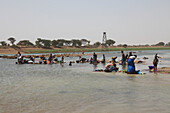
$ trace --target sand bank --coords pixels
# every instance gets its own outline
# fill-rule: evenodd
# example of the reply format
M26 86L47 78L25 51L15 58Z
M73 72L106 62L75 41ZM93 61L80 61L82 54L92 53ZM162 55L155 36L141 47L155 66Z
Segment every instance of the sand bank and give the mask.
M158 68L157 72L160 73L166 74L170 74L170 67L161 67L163 68Z

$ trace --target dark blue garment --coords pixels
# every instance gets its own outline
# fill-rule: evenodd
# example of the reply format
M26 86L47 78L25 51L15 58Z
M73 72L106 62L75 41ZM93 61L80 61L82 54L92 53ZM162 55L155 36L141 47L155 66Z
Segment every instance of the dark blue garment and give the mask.
M128 65L127 69L128 73L133 74L135 74L136 73L135 68L134 59L129 58L128 61Z
M118 70L118 68L111 65L108 67L108 69L103 70L106 72L117 72Z
M114 69L114 68L111 64L108 69L111 73Z

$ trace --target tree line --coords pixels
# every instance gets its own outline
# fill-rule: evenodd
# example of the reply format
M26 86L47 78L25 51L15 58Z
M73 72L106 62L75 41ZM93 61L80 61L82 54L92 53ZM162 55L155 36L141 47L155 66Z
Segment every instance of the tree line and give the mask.
M114 40L110 39L106 40L106 42L104 44L100 42L95 42L94 44L90 44L90 41L86 39L79 39L81 40L77 39L67 40L64 39L50 40L39 38L37 38L36 42L35 40L35 44L34 44L28 40L22 40L15 44L16 40L16 39L12 37L8 38L8 41L11 43L9 44L8 45L6 41L0 41L1 46L5 47L6 46L18 46L31 47L46 48L57 47L59 48L64 46L79 47L83 46L88 47L99 47L100 45L109 46L114 46L114 45L116 42ZM170 42L166 43L162 42L158 42L157 44L149 45L150 44L142 45L133 45L133 47L146 46L144 47L151 46L170 46ZM116 46L119 47L123 47L125 48L131 45L124 44L120 44Z
M115 41L111 39L109 39L106 41L107 42L103 44L99 42L95 42L94 44L90 45L90 41L86 39L79 39L81 40L77 39L67 40L64 39L50 40L40 38L36 38L38 39L34 42L36 43L34 44L28 40L22 40L15 44L16 40L15 38L11 37L9 39L8 37L8 42L9 40L10 44L7 44L6 41L0 41L1 46L20 46L31 47L46 48L56 47L69 46L75 47L79 46L78 47L84 46L88 47L87 46L99 47L101 45L109 46L113 46L115 43Z

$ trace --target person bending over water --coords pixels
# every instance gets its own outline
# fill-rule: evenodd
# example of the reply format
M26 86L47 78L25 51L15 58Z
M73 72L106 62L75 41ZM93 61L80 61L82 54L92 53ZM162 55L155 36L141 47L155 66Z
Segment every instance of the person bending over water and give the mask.
M128 60L128 62L127 67L128 65L127 69L127 73L130 74L138 74L140 72L135 70L135 65L134 61L137 56L130 56Z
M118 71L118 67L117 69L116 64L109 63L109 65L108 63L105 67L105 70L103 71L108 72L113 72L113 71L117 72Z

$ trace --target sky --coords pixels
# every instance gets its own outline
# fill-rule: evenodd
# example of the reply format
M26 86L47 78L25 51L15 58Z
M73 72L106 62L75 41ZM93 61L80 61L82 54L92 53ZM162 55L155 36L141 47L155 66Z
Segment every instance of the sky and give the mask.
M122 44L136 45L141 44L155 44L162 41L166 43L170 41L170 0L0 0L0 41L6 41L10 37L14 37L18 43L21 40L30 40L31 42L35 42L37 38L48 39L52 40L63 39L69 40L74 39L82 39L84 38L89 40L93 43L98 41L102 42L103 32L106 32L107 39L111 39L116 41L115 45Z

